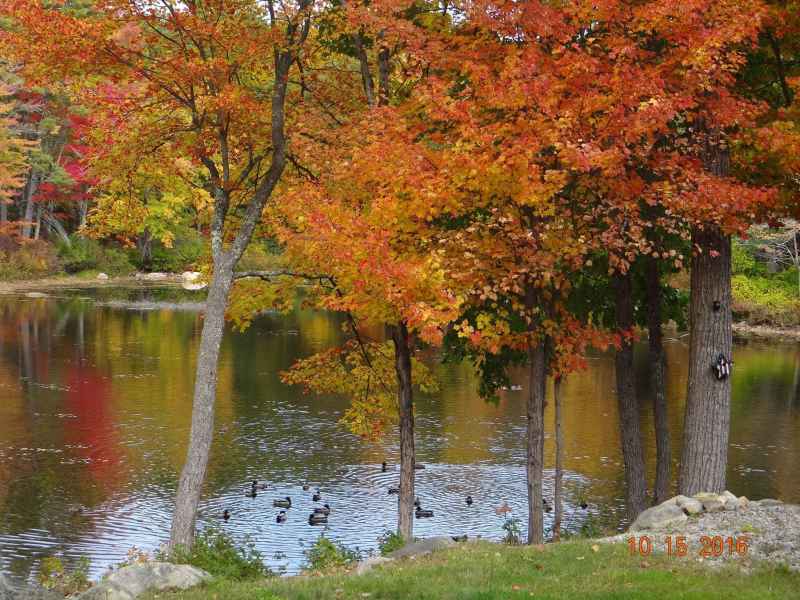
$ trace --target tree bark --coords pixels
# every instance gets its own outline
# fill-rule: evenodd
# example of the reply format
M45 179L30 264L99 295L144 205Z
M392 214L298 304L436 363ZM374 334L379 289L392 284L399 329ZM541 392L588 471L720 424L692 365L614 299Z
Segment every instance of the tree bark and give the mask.
M368 57L363 42L363 38L360 32L353 35L353 39L356 52L359 63L363 86L368 105L373 107L375 104L374 82L370 69Z
M650 256L646 262L646 288L648 312L649 358L654 407L654 422L656 441L656 472L654 490L654 504L659 504L670 497L671 469L671 446L665 388L666 383L665 379L666 357L663 346L662 319L662 305L661 284L658 260Z
M543 478L544 438L544 416L546 369L546 356L545 347L543 343L534 344L529 341L528 352L529 366L527 412L527 457L526 464L528 507L528 529L527 544L542 544L544 540L543 509L543 493L542 488Z
M405 323L401 322L390 328L395 350L395 367L398 384L398 402L400 437L400 479L398 501L398 522L397 533L405 540L410 542L413 538L413 517L415 494L415 451L411 359L411 354L409 334Z
M24 207L21 229L21 237L27 239L31 237L33 222L34 203L33 198L36 192L38 185L38 175L32 171L29 176L27 184L24 189L23 197Z
M728 377L719 381L711 368L721 354L730 361L732 352L731 282L731 240L713 225L705 230L695 229L693 233L693 246L697 249L691 260L690 331L690 347L688 385L679 486L681 494L691 495L702 491L721 492L725 490L730 414L731 381Z
M624 338L615 357L616 383L620 422L620 431L626 483L626 503L629 520L633 520L645 509L647 489L643 446L641 437L639 408L636 396L632 339ZM620 332L631 332L634 325L632 277L630 271L626 273L618 273L614 276L616 319L617 327Z
M6 200L0 200L0 224L6 223L8 220L8 206Z
M196 367L195 386L190 437L186 461L182 471L177 494L175 514L173 518L170 543L172 547L179 546L190 547L193 543L197 510L205 477L214 432L214 406L216 397L218 361L224 328L227 304L233 280L233 265L224 260L216 265L209 289Z
M564 455L562 425L561 404L562 376L556 376L554 380L554 393L553 397L554 403L555 421L554 425L555 443L555 471L554 494L554 507L553 540L560 541L562 519L563 515L563 453Z

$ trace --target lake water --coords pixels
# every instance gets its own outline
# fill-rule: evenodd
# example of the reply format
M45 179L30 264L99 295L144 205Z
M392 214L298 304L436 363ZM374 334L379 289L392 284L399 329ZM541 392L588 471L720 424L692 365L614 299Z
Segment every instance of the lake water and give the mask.
M202 296L176 289L138 287L58 290L41 299L18 295L0 296L0 569L28 578L43 557L57 555L69 562L88 555L94 576L123 559L132 546L151 551L168 536L175 482L184 458L190 417L194 361L202 322ZM240 539L248 535L273 569L294 572L302 566L305 551L321 533L366 552L376 549L378 536L395 526L396 497L386 493L398 480L396 431L380 443L364 443L337 423L348 403L345 399L308 396L279 382L278 374L295 360L336 343L341 337L341 321L335 316L298 310L294 314L262 316L247 333L227 333L221 354L215 442L199 526L218 525ZM435 396L417 398L417 457L428 468L417 472L417 494L436 516L414 522L416 535L465 534L496 539L502 537L502 522L493 509L507 501L516 517L525 517L524 441L525 437L525 390L504 392L498 403L485 403L476 393L477 380L469 366L438 365L443 390ZM773 497L800 503L800 345L754 344L736 345L728 488L752 498ZM592 355L589 370L566 380L563 421L566 440L566 526L573 530L593 524L623 526L623 484L612 356ZM688 354L685 336L667 340L669 410L677 471ZM645 347L639 347L637 369L651 480L655 466ZM306 483L333 507L327 529L307 525L313 504ZM272 500L288 496L294 499L287 523L276 524ZM270 486L253 500L243 495L248 482L256 478ZM546 496L551 497L553 442L548 436ZM233 517L225 524L218 517L227 508ZM380 472L383 459L391 465L387 473ZM472 507L465 504L467 494L476 500ZM551 405L545 419L552 425Z

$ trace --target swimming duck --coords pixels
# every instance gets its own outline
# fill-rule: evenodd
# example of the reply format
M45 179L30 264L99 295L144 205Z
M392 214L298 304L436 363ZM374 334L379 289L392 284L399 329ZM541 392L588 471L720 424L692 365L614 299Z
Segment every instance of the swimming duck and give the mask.
M291 498L287 496L285 499L277 499L273 501L273 506L275 507L286 508L290 508L291 506Z
M459 536L451 536L451 539L456 542L465 542L468 540L468 536L469 535L466 534Z
M285 522L287 519L287 514L285 510L283 510L279 512L279 513L276 517L276 522L281 523Z
M302 490L304 491L308 491L309 489L309 485L305 484L302 486Z
M429 518L434 516L434 514L432 510L428 510L422 509L418 507L415 512L416 519L417 518Z
M315 502L321 501L321 494L319 490L317 490L312 497L312 500Z
M415 463L414 468L417 470L421 470L426 468L424 464L419 463Z
M419 497L416 497L414 501L414 506L419 509L420 507L421 509L421 503Z
M309 517L309 525L318 525L327 524L328 520L327 516L323 514L312 513Z
M314 514L329 515L331 510L329 505L327 503L322 507L318 507L314 508Z
M251 484L251 489L258 490L262 490L262 491L267 489L267 484L265 483L259 483L257 480L253 480Z
M257 496L257 492L255 487L252 488L245 492L246 497L252 498L256 498Z
M225 522L229 521L231 515L228 509L225 509L222 514L222 518Z
M473 499L470 494L466 498L466 503L469 507L470 506L473 504Z
M579 505L581 509L585 510L588 508L588 504L585 501L581 502L580 505Z
M544 510L546 513L550 513L552 511L552 507L550 506L545 498L542 498L542 502L543 504Z
M392 495L393 494L399 494L399 490L400 491L398 486L393 486L388 488L388 494Z

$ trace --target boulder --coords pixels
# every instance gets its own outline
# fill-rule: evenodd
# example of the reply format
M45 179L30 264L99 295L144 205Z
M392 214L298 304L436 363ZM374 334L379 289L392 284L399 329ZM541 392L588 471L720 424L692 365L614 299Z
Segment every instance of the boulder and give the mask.
M392 558L381 556L374 556L358 563L355 573L359 575L363 574L382 564L393 562Z
M77 597L80 600L131 600L148 591L184 590L195 586L212 579L208 573L190 565L179 565L162 562L147 562L124 567L111 573L95 586Z
M649 508L641 513L630 527L630 531L651 530L662 529L680 524L686 521L687 517L682 508L678 507L673 499L654 507Z
M169 277L166 273L154 272L152 273L148 273L144 275L143 279L150 281L160 281L165 280Z
M63 600L63 595L53 590L49 590L40 586L16 586L11 583L10 579L2 574L0 574L0 600Z
M696 515L703 512L703 503L696 499L681 495L675 497L676 505L684 511L688 515Z
M207 283L201 281L202 274L199 272L194 272L186 271L181 274L181 284L184 289L191 290L200 290L207 287Z
M201 276L200 272L186 271L181 274L181 279L185 282L191 283L195 282L199 280Z
M25 295L26 297L36 299L42 298L46 298L49 296L45 293L39 292L27 292Z
M109 279L109 276L105 273L102 272L98 274L96 278L99 280L103 280L104 281Z
M4 575L0 572L0 600L14 600L16 592L16 588L12 585L10 580Z
M726 509L725 503L719 500L710 499L702 502L703 510L708 513L720 512Z
M768 498L757 501L751 502L755 505L762 507L770 507L781 506L784 502L774 499Z
M711 501L715 501L724 504L725 498L718 494L709 492L701 492L692 496L693 498L698 500L702 502Z
M387 555L393 559L426 555L432 552L448 548L457 545L451 537L443 536L438 536L412 542L397 550Z

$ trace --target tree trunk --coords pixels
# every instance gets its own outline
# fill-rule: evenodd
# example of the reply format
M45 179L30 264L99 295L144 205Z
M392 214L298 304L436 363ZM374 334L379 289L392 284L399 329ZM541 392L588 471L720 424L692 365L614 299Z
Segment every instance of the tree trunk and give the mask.
M693 255L691 265L690 329L690 348L688 385L679 487L682 494L691 495L702 491L721 492L725 489L730 413L731 381L729 377L720 380L714 375L713 366L720 356L731 361L732 347L731 285L731 240L713 225L705 230L694 229L693 234L693 247L702 251Z
M641 436L639 408L636 396L632 339L623 337L620 349L616 351L615 362L617 395L620 421L620 431L626 483L626 502L629 519L633 520L645 509L647 489L643 447ZM621 332L631 334L634 323L632 277L630 271L626 273L617 273L614 278L617 329Z
M398 400L400 439L400 480L398 500L398 524L397 533L405 540L410 542L413 538L413 517L415 494L415 451L411 361L411 355L409 335L406 324L402 322L390 328L395 350L395 367L398 384Z
M670 497L671 469L671 447L665 388L665 374L666 358L663 346L662 321L661 309L662 305L660 276L658 260L650 256L646 262L646 287L648 311L649 351L649 360L651 372L651 381L654 405L654 423L656 439L656 473L654 489L654 503L659 504Z
M536 345L529 341L528 353L529 367L527 413L527 459L526 464L528 507L528 529L527 544L542 544L544 540L543 509L543 492L544 422L545 389L546 377L546 354L544 345L540 343Z
M42 209L40 205L37 205L35 211L36 215L34 228L33 235L33 239L38 240L40 239L41 229L41 217Z
M563 482L563 456L564 455L562 426L561 403L562 377L557 375L554 380L554 403L555 421L554 425L555 443L555 471L554 494L554 507L553 540L556 541L560 540L562 519L563 515L563 502L562 498Z
M145 268L150 268L152 260L152 236L147 228L136 239L136 244L140 259L140 264Z
M214 429L214 406L216 397L218 361L225 322L225 314L233 279L233 263L228 257L224 257L216 264L209 288L197 361L190 438L186 461L180 479L172 525L170 544L172 548L179 546L190 547L194 538L196 515L207 467Z
M8 220L8 206L5 200L0 199L0 224L6 223Z
M33 221L34 204L33 200L38 184L38 175L32 171L28 179L27 185L25 186L23 195L24 209L21 228L21 237L27 239L31 237Z

